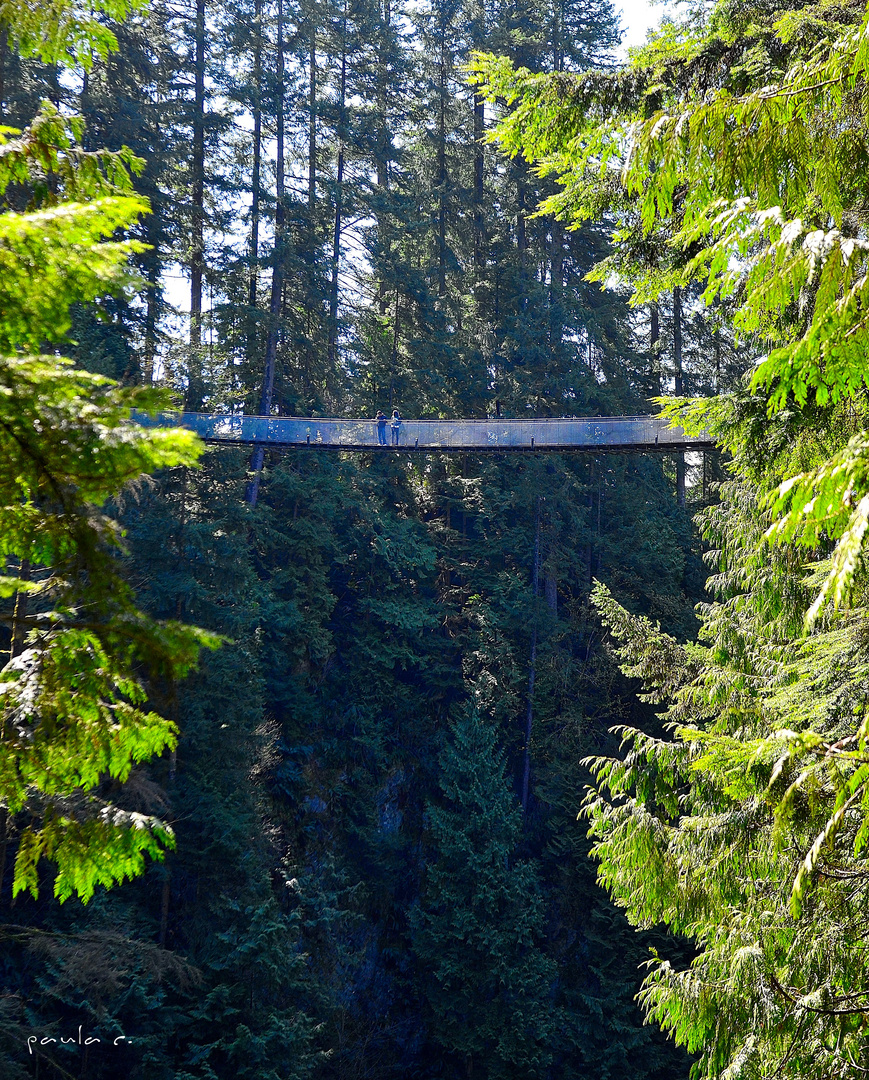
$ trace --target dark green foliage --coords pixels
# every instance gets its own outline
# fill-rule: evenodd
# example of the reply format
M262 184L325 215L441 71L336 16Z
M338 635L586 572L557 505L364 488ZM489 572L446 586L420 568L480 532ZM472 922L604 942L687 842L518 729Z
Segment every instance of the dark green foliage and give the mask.
M118 1069L143 1080L310 1076L318 1080L554 1076L570 1080L679 1080L687 1059L643 1024L633 1001L650 941L633 933L595 884L577 818L583 754L608 750L607 724L637 714L588 604L597 575L681 640L692 634L701 578L689 517L674 497L672 463L643 457L398 457L297 452L267 456L255 509L243 503L246 459L223 448L206 454L201 469L170 468L122 497L111 511L127 535L117 568L151 618L192 622L226 639L183 686L158 678L148 687L155 707L180 730L176 751L132 771L123 806L171 822L178 851L139 881L70 910L17 901L15 956L4 969L4 1067L35 1075L19 1035L93 1023L130 1037L121 1057L60 1048L51 1059L106 1080ZM279 83L275 3L207 5L206 94L196 113L194 10L156 7L114 30L121 48L62 92L83 113L88 147L128 145L147 160L135 186L153 210L129 233L153 246L130 251L148 286L139 298L82 305L73 312L71 355L85 368L131 382L161 377L178 395L220 409L259 403L267 334L276 333L275 412L366 414L393 404L409 415L566 415L644 411L670 344L666 328L655 356L622 299L583 279L609 248L600 225L570 233L531 212L549 184L520 166L505 167L479 139L488 120L463 80L462 65L474 46L504 47L538 70L586 69L613 45L614 14L607 4L574 3L494 11L469 3L416 8L410 21L387 3L283 3L285 75ZM204 130L204 299L198 346L167 317L163 286L190 267L197 164L190 135ZM285 242L278 246L273 147L281 98L286 132ZM528 811L520 811L532 641L536 642ZM704 329L686 330L686 377L708 382ZM37 78L9 68L8 99L24 102ZM277 315L267 300L276 258L285 262ZM73 987L66 958L88 941ZM256 111L261 115L259 178L253 179ZM538 596L533 595L535 536L540 554ZM27 934L46 934L42 954Z
M506 783L504 753L496 748L496 729L468 710L452 726L449 739L439 757L440 800L427 806L426 834L429 851L419 900L410 917L412 946L420 968L419 983L430 1012L430 1039L464 1066L468 1074L505 1080L520 1071L527 1076L544 1076L552 1059L554 1038L563 1021L553 1001L557 968L543 950L544 898L533 864L515 858L522 831L521 809Z

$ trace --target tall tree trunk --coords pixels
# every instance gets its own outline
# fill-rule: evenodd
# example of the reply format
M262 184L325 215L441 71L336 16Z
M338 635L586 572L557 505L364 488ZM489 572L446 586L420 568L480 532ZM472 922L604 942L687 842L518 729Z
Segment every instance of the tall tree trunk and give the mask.
M519 260L520 273L524 272L527 247L526 228L526 185L523 164L521 160L516 162L517 173L516 178L517 204L516 234L517 252Z
M650 376L650 383L653 395L660 396L661 390L659 355L660 343L660 320L658 302L653 300L650 306L650 351L652 356Z
M586 556L588 576L588 587L590 593L594 583L594 552L592 523L593 501L593 488L596 478L595 460L593 458L589 466L589 471L587 502L588 511L587 526L588 541L586 547Z
M317 116L317 78L316 23L312 17L309 35L309 75L308 98L308 206L310 226L313 234L315 220L316 202Z
M254 33L254 67L253 150L251 192L251 220L249 258L248 299L248 327L246 347L246 355L249 368L254 364L256 349L256 326L260 208L262 129L262 0L255 0Z
M527 700L521 800L523 815L527 816L530 790L531 744L533 721L533 706L538 632L537 625L537 605L539 584L541 496L538 496L536 502L534 552L532 574L532 600L534 607L532 614L532 632L530 656L528 693Z
M205 119L205 0L196 0L195 28L194 109L192 132L192 187L191 196L192 214L190 272L190 368L186 407L194 411L201 408L204 394L201 351L202 341L202 296L204 269L204 171L205 141L204 137Z
M440 44L439 83L439 113L437 159L438 217L438 296L442 298L446 295L446 123L446 20L442 13Z
M8 29L5 22L0 21L0 121L5 120L6 104L6 71L8 59Z
M149 385L153 382L157 340L158 298L160 263L158 252L154 250L148 254L147 285L145 291L145 301L146 305L143 341L142 368L142 378L145 385ZM151 244L156 247L152 239Z
M397 363L400 317L400 294L398 290L395 291L395 301L393 325L393 330L390 361L390 372L389 395L388 407L390 411L394 408L394 388Z
M388 266L391 260L391 243L387 234L387 198L389 175L388 165L390 140L389 131L388 102L388 52L391 23L391 0L384 0L383 6L378 63L378 120L379 126L376 151L377 187L380 200L380 214L379 229L383 238L383 250L381 255L384 265ZM377 296L379 312L382 318L386 315L388 306L387 288L383 267L379 275Z
M299 390L306 402L312 400L312 371L310 358L315 346L315 339L319 337L320 318L317 311L319 290L317 280L317 121L318 117L317 106L318 78L317 53L317 8L312 6L309 10L308 51L308 167L307 217L305 255L308 296L306 319L306 333L309 347L304 350L301 365Z
M26 642L29 595L26 591L16 592L12 616L11 635L9 654L10 662L23 651ZM2 889L7 857L8 825L8 811L3 806L0 810L0 898L2 898ZM32 576L32 569L29 559L20 559L17 577L22 581L29 582Z
M18 591L15 595L12 618L11 635L9 658L13 659L23 651L27 630L27 619L29 603L29 594L25 591ZM22 582L30 582L32 574L32 569L29 559L22 559L19 564L18 577Z
M554 72L560 72L563 68L562 21L563 23L563 13L562 4L557 0L552 9L553 17L551 32L552 48L552 64Z
M345 154L346 126L346 97L347 51L346 31L347 27L347 0L345 0L342 27L341 61L338 112L339 117L338 150L335 193L335 207L332 256L327 367L327 376L331 376L335 369L337 352L338 324L339 274L343 200L343 181Z
M486 262L485 209L484 204L484 149L483 144L485 124L484 98L475 92L473 96L474 172L473 205L474 284L478 308L482 298L482 288ZM469 32L472 47L477 50L484 49L486 41L486 17L485 0L472 0L470 7L471 18Z
M284 144L284 53L282 0L277 0L276 55L276 180L275 237L268 326L263 375L258 412L259 416L268 416L271 412L275 377L276 355L280 324L286 258ZM246 488L245 498L250 507L256 505L264 456L264 446L257 446L251 456L250 469L253 474Z
M484 206L484 150L483 146L485 119L483 98L475 92L474 97L474 194L473 198L474 208L474 251L475 283L478 301L480 300L480 290L484 280L486 261L486 248Z
M550 349L554 352L561 349L563 338L564 254L564 232L561 222L553 220L550 237L550 285L549 294L550 316Z
M550 611L556 616L558 612L558 579L551 570L546 573L544 580L544 589L547 605Z
M682 348L682 316L681 287L675 286L673 292L673 334L674 368L675 375L674 384L674 390L675 396L680 397L683 393ZM680 506L684 506L686 501L686 481L685 458L684 453L679 453L676 458L677 486L677 499Z

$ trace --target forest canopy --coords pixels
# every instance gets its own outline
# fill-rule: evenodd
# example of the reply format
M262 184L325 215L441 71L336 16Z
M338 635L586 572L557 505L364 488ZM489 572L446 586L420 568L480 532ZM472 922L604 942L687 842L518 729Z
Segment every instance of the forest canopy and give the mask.
M869 517L865 384L867 22L860 6L719 3L668 22L618 67L619 18L606 0L488 5L477 0L211 0L19 5L0 1L0 456L3 638L0 875L0 1073L161 1080L388 1080L413 1076L474 1080L678 1080L685 1077L859 1078L866 1069L865 860L869 832L864 545ZM711 431L730 455L433 455L203 450L188 435L131 426L130 408L310 416L535 417L637 415L661 401L674 420Z
M733 456L718 504L701 513L714 601L701 606L700 645L681 645L646 619L632 616L602 584L592 598L613 635L625 673L642 680L647 700L666 706L667 738L624 726L622 755L589 758L597 783L586 801L601 879L638 927L664 923L696 941L700 952L688 970L678 971L665 959L653 964L641 995L648 1013L698 1056L697 1076L859 1076L867 1065L867 985L860 926L867 896L866 848L869 837L869 722L865 678L865 552L869 491L866 463L867 241L869 15L844 5L776 10L762 18L724 2L704 21L665 26L622 72L573 75L534 74L496 56L476 56L474 84L508 109L493 138L561 185L541 206L575 226L606 209L615 223L615 251L593 274L629 285L634 305L656 303L669 290L689 290L754 344L759 355L742 386L710 400L669 400L666 412L692 428L711 430Z

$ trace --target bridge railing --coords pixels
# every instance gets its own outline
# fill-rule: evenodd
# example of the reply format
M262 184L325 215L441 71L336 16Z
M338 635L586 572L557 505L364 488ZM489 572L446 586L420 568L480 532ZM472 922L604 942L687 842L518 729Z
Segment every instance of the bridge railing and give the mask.
M679 429L670 428L665 421L649 416L533 419L429 420L403 419L396 432L389 422L379 431L374 419L329 419L181 413L152 418L136 416L137 421L153 424L180 424L193 430L204 439L211 442L283 446L358 449L392 448L445 451L493 451L563 449L608 450L673 450L708 447L712 445L708 438L689 438Z

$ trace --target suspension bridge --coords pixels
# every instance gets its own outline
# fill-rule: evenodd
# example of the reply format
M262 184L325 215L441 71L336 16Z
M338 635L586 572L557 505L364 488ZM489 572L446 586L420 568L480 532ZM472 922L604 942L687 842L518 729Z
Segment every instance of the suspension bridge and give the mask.
M149 426L182 426L196 432L206 443L284 448L313 448L326 450L392 452L590 452L675 452L710 449L715 446L709 435L689 436L680 428L671 428L666 420L652 416L586 417L579 418L418 420L402 419L400 426L378 425L375 419L308 418L183 412L162 414L152 417L136 412L132 419Z

